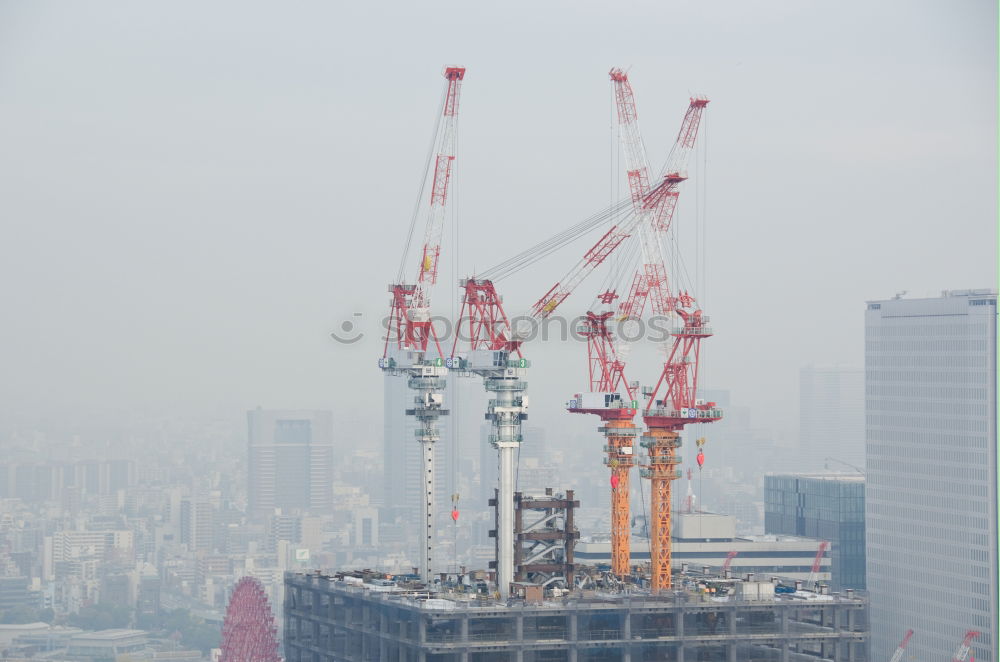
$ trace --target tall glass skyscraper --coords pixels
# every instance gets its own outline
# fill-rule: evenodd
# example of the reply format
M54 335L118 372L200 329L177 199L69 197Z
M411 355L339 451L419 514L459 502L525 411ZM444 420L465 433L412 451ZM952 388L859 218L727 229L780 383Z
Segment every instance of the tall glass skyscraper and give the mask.
M916 659L949 659L968 629L982 632L972 649L977 662L997 662L997 566L996 291L985 290L948 291L936 298L868 301L866 313L866 506L867 584L870 594L871 660L887 660L908 628L916 632L906 652Z

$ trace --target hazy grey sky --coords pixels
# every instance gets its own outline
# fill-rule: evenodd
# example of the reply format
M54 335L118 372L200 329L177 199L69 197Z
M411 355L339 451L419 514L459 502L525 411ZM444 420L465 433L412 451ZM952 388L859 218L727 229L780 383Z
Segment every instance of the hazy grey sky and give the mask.
M380 419L382 401L377 342L338 347L326 334L357 310L370 322L385 311L441 90L443 64L468 66L461 108L456 250L450 228L437 307L447 313L454 297L450 276L485 268L608 204L613 189L609 67L630 67L650 160L662 163L691 93L710 96L706 172L700 172L708 239L704 303L718 335L705 344L708 386L726 388L764 424L794 429L798 370L803 363L863 363L863 301L904 291L923 296L943 289L993 286L996 272L996 3L988 1L708 2L149 2L0 0L0 415L63 410L76 417L122 408L327 407ZM560 404L583 385L584 362L575 348L553 348L536 358L531 381L535 424L565 421ZM579 246L503 286L512 309L534 301L579 254ZM682 194L681 222L695 217L693 180ZM593 292L566 304L566 314L582 313Z

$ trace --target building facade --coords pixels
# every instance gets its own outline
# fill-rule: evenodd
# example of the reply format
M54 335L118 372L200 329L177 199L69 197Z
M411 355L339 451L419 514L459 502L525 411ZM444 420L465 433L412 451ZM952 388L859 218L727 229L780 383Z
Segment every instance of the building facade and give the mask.
M502 662L638 662L823 660L830 662L863 662L867 635L866 602L862 595L795 597L775 594L771 582L733 582L733 594L725 598L713 598L693 588L661 597L632 593L575 592L571 598L546 599L540 586L529 586L521 599L500 602L474 592L411 590L390 580L289 573L285 574L284 651L288 662L338 662L351 660L465 662L479 661Z
M259 518L271 515L276 508L286 512L296 511L323 514L332 509L333 457L332 412L299 410L279 411L257 409L248 412L248 491L249 509L252 515Z
M819 547L819 540L795 535L736 536L736 521L734 516L710 513L684 513L674 512L672 518L672 567L677 572L685 565L693 570L707 566L717 572L727 563L733 576L745 577L749 572L763 579L775 576L793 580L820 582L827 584L831 582L832 558L829 550L823 551L818 572L811 572ZM575 545L574 558L583 564L611 564L611 543L607 540L582 540ZM632 536L630 556L633 565L644 565L650 562L649 537Z
M871 660L888 659L908 628L916 631L906 651L917 659L949 659L968 629L981 632L972 649L977 662L997 661L997 567L996 292L987 290L948 291L935 298L869 301L865 315L866 349L866 509L867 585L871 599Z
M817 474L813 475L765 475L765 534L804 536L829 541L832 566L832 588L837 591L846 588L865 589L865 538L864 479L862 475Z

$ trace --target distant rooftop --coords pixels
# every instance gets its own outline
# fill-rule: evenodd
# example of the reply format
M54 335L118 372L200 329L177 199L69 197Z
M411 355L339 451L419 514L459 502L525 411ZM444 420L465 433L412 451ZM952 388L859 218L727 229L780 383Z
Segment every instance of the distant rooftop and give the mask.
M764 475L796 478L816 479L847 482L864 482L865 476L856 472L848 473L821 472L813 473L801 473L781 472L773 473L769 472Z
M970 297L977 296L996 297L998 294L997 289L983 288L977 289L941 290L940 297L926 296L916 296L906 297L906 300L911 300L958 297ZM903 300L905 295L911 294L906 290L897 293L892 297L870 300L865 303L876 303L894 300Z
M140 636L144 638L147 634L144 630L122 629L108 629L99 631L83 633L75 636L73 640L91 640L112 641Z

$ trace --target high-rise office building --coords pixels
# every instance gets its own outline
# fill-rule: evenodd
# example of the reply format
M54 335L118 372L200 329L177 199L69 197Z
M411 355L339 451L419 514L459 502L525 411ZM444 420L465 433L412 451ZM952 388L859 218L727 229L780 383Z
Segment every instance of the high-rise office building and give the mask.
M803 536L828 541L830 546L832 588L838 591L846 588L865 589L865 540L864 477L859 474L811 474L795 475L765 475L764 495L765 499L765 534Z
M915 631L907 652L916 659L949 659L968 629L981 632L972 649L977 662L997 662L997 567L996 292L987 290L948 291L934 298L869 301L866 313L866 503L867 585L871 598L871 660L888 659L908 628Z
M797 470L818 471L825 469L842 470L845 465L862 467L865 460L864 393L864 374L861 369L843 366L810 366L801 367L799 388L800 410L799 458Z
M248 412L248 488L249 510L254 517L266 517L278 509L287 512L296 511L322 514L332 509L333 455L332 413L328 411L307 411L303 410L275 411L256 409Z
M184 497L180 503L180 542L188 545L189 550L202 551L212 551L215 540L215 513L211 503L205 498Z

